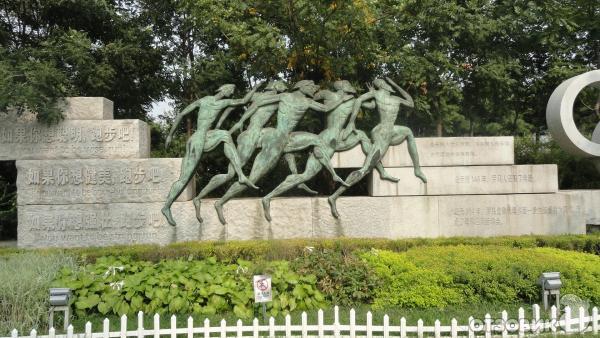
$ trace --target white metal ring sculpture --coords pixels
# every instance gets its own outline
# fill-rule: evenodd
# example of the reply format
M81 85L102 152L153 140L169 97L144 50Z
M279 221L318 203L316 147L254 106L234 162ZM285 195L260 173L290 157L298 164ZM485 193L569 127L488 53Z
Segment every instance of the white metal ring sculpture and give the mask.
M550 133L559 145L566 151L574 155L593 159L600 172L600 123L596 126L591 141L582 135L575 124L573 116L573 107L575 99L582 89L587 86L600 81L600 70L594 70L571 78L560 84L553 92L548 102L546 110L546 117Z

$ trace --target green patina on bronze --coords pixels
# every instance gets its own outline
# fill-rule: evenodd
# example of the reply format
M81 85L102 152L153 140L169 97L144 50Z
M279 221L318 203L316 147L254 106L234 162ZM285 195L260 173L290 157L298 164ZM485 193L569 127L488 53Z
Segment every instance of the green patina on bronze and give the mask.
M203 152L213 150L219 143L224 143L225 155L230 161L227 173L214 176L193 201L197 218L201 223L200 207L202 198L237 175L238 179L215 204L219 219L224 225L223 205L249 187L256 188L255 183L275 167L280 158L284 156L292 173L278 186L262 199L266 219L270 221L270 200L297 186L312 194L317 194L304 184L325 167L335 180L343 185L328 200L334 217L339 217L336 207L336 199L351 186L359 181L375 168L383 180L399 181L387 173L380 161L390 145L397 145L407 141L409 153L413 162L415 175L426 183L426 178L420 168L418 154L413 134L409 128L395 124L401 105L415 107L411 97L390 79L373 81L376 89L370 87L368 92L356 98L356 91L348 81L342 80L334 82L335 91L323 90L315 94L319 88L311 79L297 82L291 93L286 93L286 85L280 81L273 81L260 93L256 93L258 84L242 99L226 99L233 94L233 85L223 85L216 95L204 97L188 106L179 114L167 139L167 147L177 126L185 115L198 108L198 127L188 142L179 180L174 183L162 211L170 224L175 225L170 209L173 202L183 190L192 177ZM348 150L359 144L367 157L363 167L351 173L345 181L336 174L330 163L335 152ZM294 130L309 109L327 114L327 128L318 135ZM355 128L354 122L361 107L379 111L380 123L371 131L371 139L362 131ZM251 104L237 123L228 131L218 129L234 107L247 104L251 100ZM293 153L311 149L304 173L298 174ZM250 174L246 177L241 169L257 149L260 149L254 160ZM277 121L275 129L264 127L275 112ZM237 139L237 148L233 142L231 134L241 131ZM220 113L220 118L214 129L210 129ZM243 130L246 120L250 121L247 128ZM316 101L324 99L324 105ZM391 95L397 92L399 96Z

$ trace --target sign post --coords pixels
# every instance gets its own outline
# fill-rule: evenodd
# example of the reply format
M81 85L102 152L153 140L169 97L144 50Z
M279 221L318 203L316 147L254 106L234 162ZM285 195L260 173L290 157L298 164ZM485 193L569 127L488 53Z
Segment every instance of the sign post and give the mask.
M263 318L265 323L267 322L266 309L266 302L272 301L272 293L271 276L265 275L253 275L253 284L255 299L255 303L261 303L262 305Z

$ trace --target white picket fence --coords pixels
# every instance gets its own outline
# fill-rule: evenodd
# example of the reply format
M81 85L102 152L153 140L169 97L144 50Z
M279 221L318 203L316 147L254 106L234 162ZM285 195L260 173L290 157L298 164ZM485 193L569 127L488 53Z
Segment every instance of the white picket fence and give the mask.
M123 315L120 319L120 330L111 332L109 319L104 319L102 332L92 332L92 323L86 322L84 333L74 333L73 326L69 326L66 334L57 334L54 328L50 329L48 335L40 335L33 329L29 335L21 335L14 329L10 338L103 338L150 337L157 338L169 336L173 338L214 337L314 337L406 337L410 336L423 337L521 337L543 333L569 334L580 333L599 333L600 319L596 306L589 315L583 307L578 310L578 316L573 316L570 308L566 307L560 319L556 307L551 307L550 319L541 319L539 305L533 305L530 319L526 318L524 308L519 309L517 318L511 319L506 311L502 311L501 318L493 319L489 313L481 320L470 317L468 322L460 326L455 318L448 325L444 325L438 320L431 326L425 326L423 320L418 320L416 326L408 326L404 317L400 318L400 325L390 325L390 319L388 315L383 316L383 325L373 325L372 313L367 312L365 325L356 324L356 315L353 309L349 312L349 324L340 324L339 307L334 307L334 319L332 324L324 324L324 312L319 309L316 324L309 324L306 312L302 312L300 325L292 325L290 316L285 316L285 325L276 325L275 319L271 317L268 325L260 325L258 319L254 319L251 326L244 326L242 320L237 320L235 325L229 326L225 320L221 320L218 326L212 326L206 318L202 326L195 327L193 317L188 318L186 327L178 328L176 315L170 316L170 328L160 328L160 315L155 314L152 328L144 328L144 314L139 312L137 318L137 330L128 330L128 317Z

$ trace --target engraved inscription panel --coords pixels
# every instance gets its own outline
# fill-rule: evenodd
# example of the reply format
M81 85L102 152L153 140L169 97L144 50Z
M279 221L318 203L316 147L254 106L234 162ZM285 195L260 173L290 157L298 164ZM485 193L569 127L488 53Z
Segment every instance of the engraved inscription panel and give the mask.
M0 160L41 159L134 158L142 158L149 157L150 147L150 131L147 124L139 120L101 120L95 121L73 120L66 120L57 125L47 126L36 123L22 123L8 122L0 124Z
M374 171L369 178L369 191L372 196L428 195L482 194L546 193L558 192L558 178L556 165L507 165L503 166L466 166L444 167L427 167L423 169L429 183L425 184L413 174L413 168L385 168L389 174L401 180L396 183L381 179L378 173Z
M28 205L19 207L19 218L18 243L19 247L54 247L107 246L107 245L153 243L158 244L169 244L173 239L174 228L170 226L164 221L159 208L148 208L143 206L156 206L152 204L75 204L73 205Z
M434 137L430 138L416 138L421 166L454 166L477 165L507 165L514 164L514 137ZM347 151L336 153L331 161L332 165L337 168L357 168L363 165L365 157L359 145ZM407 167L412 166L412 161L408 153L406 143L390 147L381 161L385 167Z
M156 159L106 160L25 160L17 161L18 176L17 180L19 205L36 204L105 203L114 202L159 202L164 201L172 183L178 179L182 159ZM193 190L189 187L179 196L179 201L186 201L193 198Z

